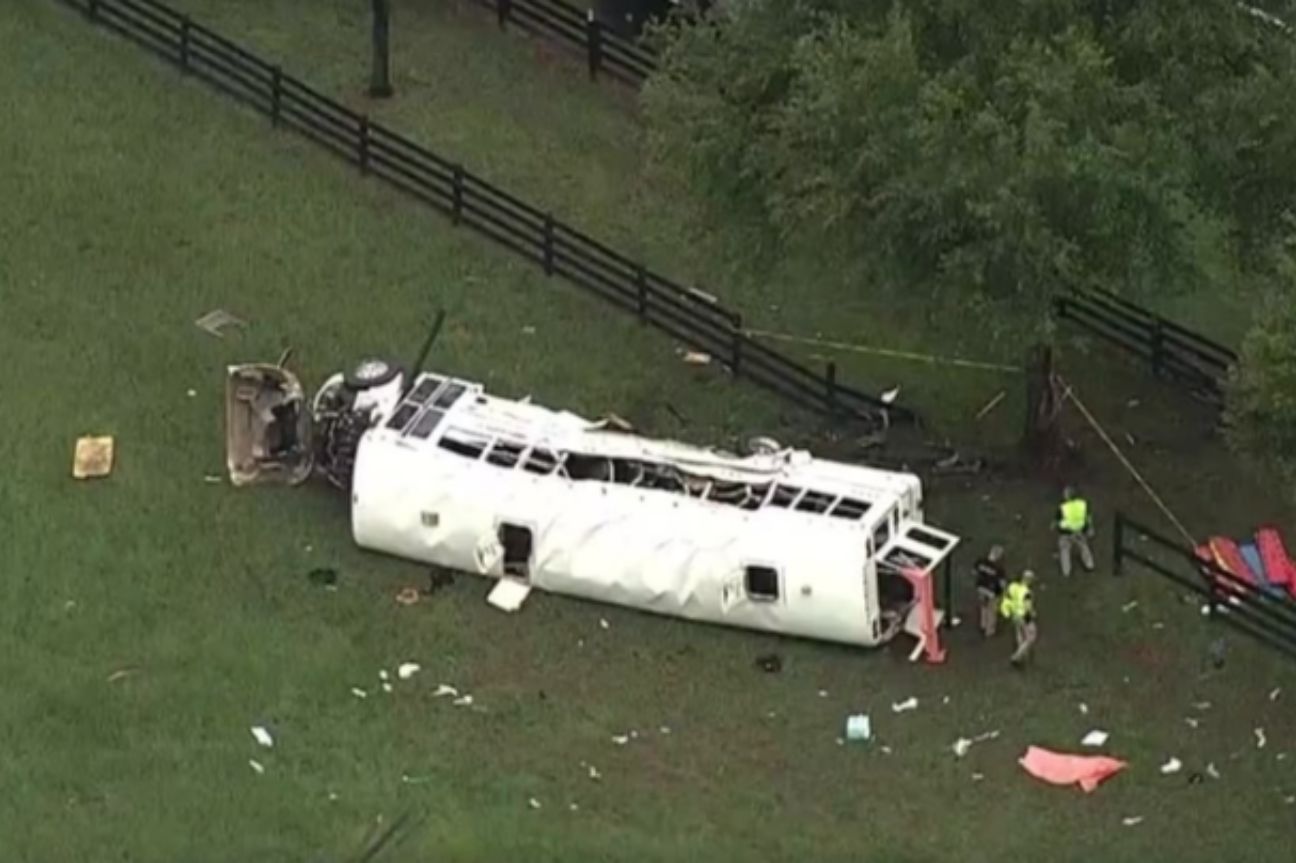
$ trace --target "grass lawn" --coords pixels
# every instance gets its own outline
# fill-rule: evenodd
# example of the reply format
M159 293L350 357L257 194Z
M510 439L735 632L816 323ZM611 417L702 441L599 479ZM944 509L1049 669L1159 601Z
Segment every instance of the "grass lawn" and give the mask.
M1296 674L1288 663L1232 637L1224 670L1203 674L1205 643L1219 634L1150 577L1059 582L1048 567L1050 488L1011 477L932 487L932 518L973 539L1004 538L1015 563L1045 570L1041 662L1025 676L1007 670L1005 642L983 646L966 626L951 635L951 662L938 670L908 666L899 649L867 653L677 622L541 595L513 618L485 606L486 583L466 576L428 602L402 609L392 593L423 578L421 568L354 549L343 502L323 489L236 491L203 478L222 471L220 386L226 363L271 358L289 344L308 383L374 349L411 354L436 306L451 314L432 362L513 392L593 414L610 409L657 431L704 442L761 432L810 437L818 431L754 389L677 363L668 343L327 158L51 2L26 2L0 16L0 362L5 366L0 565L0 725L7 791L0 805L0 857L17 860L343 860L371 830L411 813L410 829L378 860L629 859L997 860L1032 853L1062 860L1289 860L1296 784ZM1090 366L1067 369L1101 416L1139 441L1134 455L1195 530L1239 530L1285 514L1198 433L1203 417L1132 369L1095 355ZM1029 742L1072 750L1090 727L1106 728L1131 768L1090 797L1033 783L1013 762ZM472 18L447 15L437 38L519 80L572 74L564 62L538 74L514 43L469 51L468 37L497 39ZM1150 515L1133 487L1078 424L1094 503ZM117 435L120 461L112 479L80 485L67 478L73 438L86 432ZM1009 381L912 373L912 385L978 405ZM551 124L588 102L597 117L618 94L553 84ZM217 341L191 324L212 307L227 307L252 322L246 334ZM879 740L864 748L837 745L846 714L871 712ZM447 84L437 104L462 129L487 108ZM481 131L463 140L462 155L521 167L521 145L489 151ZM424 672L382 694L376 673L410 659ZM474 694L476 709L455 708L431 694L442 681ZM955 760L952 741L995 728L1003 734ZM342 572L336 593L312 586L305 573L324 564ZM1016 415L1006 403L977 434L1002 439ZM247 16L243 27L260 41L279 33L273 19ZM752 659L771 650L784 655L784 672L765 676ZM275 733L274 750L258 748L247 728L261 722ZM1155 768L1172 754L1186 762L1184 774L1163 778ZM327 53L328 40L302 26L293 38ZM918 695L918 711L893 715L890 703ZM950 428L974 427L963 407L948 413ZM316 69L268 47L311 81ZM320 18L363 36L355 17ZM1188 784L1211 761L1223 778ZM639 738L619 748L610 737L635 729ZM1255 748L1254 726L1266 728L1268 747Z

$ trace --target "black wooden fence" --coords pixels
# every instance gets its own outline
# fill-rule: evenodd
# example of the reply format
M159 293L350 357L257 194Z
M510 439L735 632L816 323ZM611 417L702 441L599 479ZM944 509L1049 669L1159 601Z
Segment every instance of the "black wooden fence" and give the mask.
M1072 323L1146 361L1157 375L1181 384L1198 396L1216 405L1223 405L1225 384L1230 369L1238 359L1233 350L1107 291L1094 290L1056 298L1055 307L1058 318Z
M583 9L565 0L475 0L478 4L494 9L501 29L511 24L539 36L553 38L583 52L592 79L603 73L631 85L641 84L657 67L656 53L636 40L622 35L600 20L593 9Z
M1296 658L1296 602L1288 597L1271 594L1235 577L1214 563L1198 557L1193 549L1171 540L1118 512L1115 518L1113 541L1113 570L1118 576L1126 573L1128 563L1135 563L1165 578L1200 599L1212 618L1229 626L1292 658Z
M371 175L382 179L448 215L456 225L467 225L541 267L547 275L558 275L708 355L732 371L800 405L836 417L874 422L885 415L895 422L916 420L914 413L839 382L831 362L822 372L810 369L746 335L741 315L720 305L707 293L678 285L421 146L333 100L242 47L154 0L61 0L85 13L89 18L125 36L268 117L276 124L296 131Z

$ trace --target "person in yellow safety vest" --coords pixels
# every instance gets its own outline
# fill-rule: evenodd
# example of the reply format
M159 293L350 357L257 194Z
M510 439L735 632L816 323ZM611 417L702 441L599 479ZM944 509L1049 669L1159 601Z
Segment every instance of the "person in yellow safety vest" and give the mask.
M1034 573L1030 570L1025 570L1018 579L1012 581L1008 584L1000 604L1000 613L1014 624L1015 649L1010 661L1014 666L1019 667L1027 660L1037 637L1037 623L1031 586L1034 580Z
M1092 572L1094 568L1094 560L1088 539L1093 535L1092 516L1087 501L1078 495L1073 487L1067 486L1064 491L1055 527L1058 533L1058 551L1061 574L1067 578L1071 573L1071 558L1073 548L1078 548L1082 564L1086 570Z

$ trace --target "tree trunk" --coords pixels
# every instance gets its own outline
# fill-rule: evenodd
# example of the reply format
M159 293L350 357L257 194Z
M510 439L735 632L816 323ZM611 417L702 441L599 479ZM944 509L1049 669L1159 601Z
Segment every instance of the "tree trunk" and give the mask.
M1044 344L1035 344L1029 350L1026 365L1026 420L1022 444L1025 455L1039 468L1047 469L1057 467L1064 452L1060 423L1062 405L1058 382L1054 374L1052 348Z
M372 0L372 17L373 21L372 46L373 50L370 95L376 98L387 98L393 94L390 77L390 0Z

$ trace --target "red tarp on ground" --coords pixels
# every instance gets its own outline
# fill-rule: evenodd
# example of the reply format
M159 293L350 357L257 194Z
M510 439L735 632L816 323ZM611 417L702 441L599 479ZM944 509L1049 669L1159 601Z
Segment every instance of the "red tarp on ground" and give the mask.
M1058 785L1078 784L1087 793L1093 792L1102 781L1126 768L1126 762L1104 756L1083 756L1058 753L1031 745L1018 763L1031 775L1046 782Z
M1215 561L1219 566L1240 580L1252 586L1259 586L1258 579L1256 575L1247 564L1237 543L1229 537L1210 537L1209 547Z

